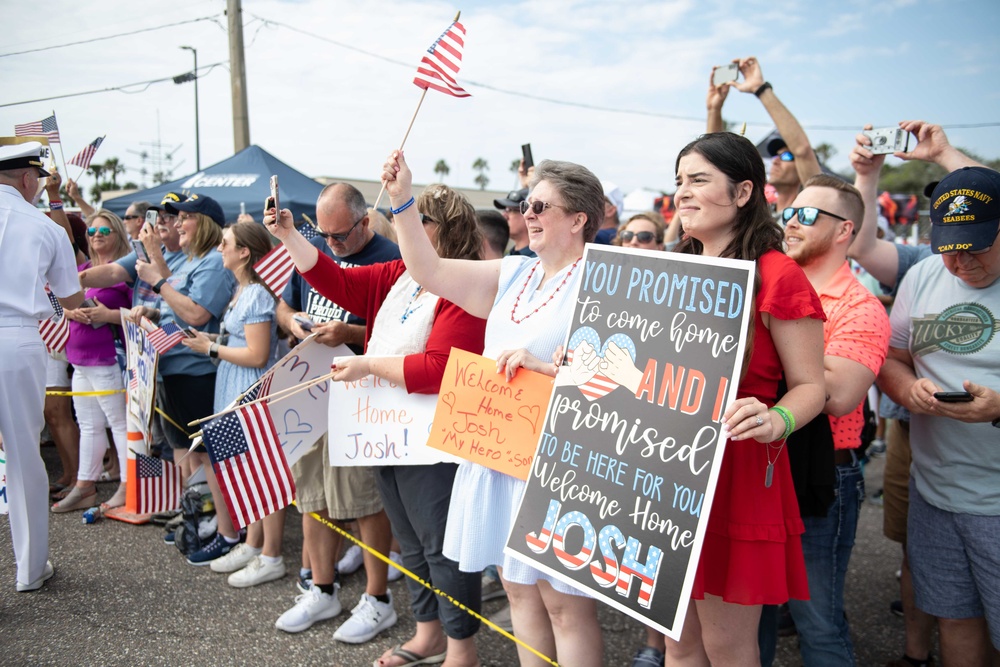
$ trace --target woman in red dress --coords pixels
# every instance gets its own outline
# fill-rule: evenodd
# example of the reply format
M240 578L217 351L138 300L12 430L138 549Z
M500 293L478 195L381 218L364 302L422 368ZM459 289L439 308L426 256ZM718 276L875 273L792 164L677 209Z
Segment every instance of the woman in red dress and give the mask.
M824 399L822 308L819 299L799 267L782 253L782 232L772 218L764 196L765 173L762 160L751 142L733 133L715 133L702 136L681 150L676 165L677 189L674 200L686 235L676 252L756 261L755 302L748 352L736 399L723 414L723 432L728 438L690 604L680 641L666 640L667 663L689 665L759 665L757 634L762 605L809 598L800 538L803 530L783 441L796 424L806 424L822 410ZM788 391L778 397L778 382L784 374Z

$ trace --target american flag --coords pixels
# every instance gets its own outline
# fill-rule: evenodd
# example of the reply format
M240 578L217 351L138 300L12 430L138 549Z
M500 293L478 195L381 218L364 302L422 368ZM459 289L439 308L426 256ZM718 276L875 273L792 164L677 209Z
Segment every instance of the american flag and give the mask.
M65 348L70 334L68 322L64 315L64 311L55 295L46 286L45 291L54 311L54 315L47 319L39 321L39 332L48 352L53 353L61 352Z
M294 270L294 262L290 256L284 244L276 247L259 260L253 267L268 288L275 296L280 297Z
M413 83L423 89L433 89L457 97L470 97L469 93L459 86L455 78L460 68L464 47L465 27L455 20L429 48L427 55L423 56L419 65Z
M274 425L265 402L238 408L206 424L203 430L203 440L234 525L241 528L289 505L295 496L295 487Z
M80 167L86 170L90 165L91 161L104 139L104 137L98 137L69 161L69 163Z
M134 368L127 369L128 381L128 387L129 391L136 391L139 385L138 380L137 374Z
M273 370L269 370L243 395L239 401L239 405L243 405L250 402L260 399L265 398L269 395L271 383L274 375Z
M181 476L179 468L175 465L169 462L147 456L137 452L137 514L144 514L171 511L179 508L181 492Z
M55 114L40 121L15 125L15 136L46 136L50 144L60 143L58 127Z
M186 337L184 332L176 323L170 322L146 334L150 343L157 352L162 355L180 343Z
M300 233L308 240L315 238L319 235L315 226L309 222L305 222L297 228Z

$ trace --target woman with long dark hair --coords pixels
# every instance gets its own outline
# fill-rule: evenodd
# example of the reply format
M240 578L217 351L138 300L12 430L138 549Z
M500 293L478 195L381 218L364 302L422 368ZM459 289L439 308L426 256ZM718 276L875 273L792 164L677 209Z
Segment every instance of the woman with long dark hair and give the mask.
M676 252L755 261L757 265L752 326L737 398L723 414L723 432L728 438L681 641L665 640L670 664L697 665L759 665L757 632L762 605L809 598L800 535L804 533L783 441L796 425L806 424L822 410L825 399L821 302L800 268L782 253L782 232L771 217L764 195L765 174L762 160L751 142L733 133L715 133L701 136L681 150L676 163L677 190L674 199L686 236L676 248ZM788 390L778 396L778 385L783 376Z

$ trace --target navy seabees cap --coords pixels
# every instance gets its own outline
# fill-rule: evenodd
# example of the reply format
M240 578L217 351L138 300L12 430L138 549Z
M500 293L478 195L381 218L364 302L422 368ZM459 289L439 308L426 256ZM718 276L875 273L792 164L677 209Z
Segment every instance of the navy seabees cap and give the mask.
M213 199L209 197L197 194L193 194L184 201L171 203L170 208L180 211L200 213L206 215L221 227L225 227L225 215L220 205Z
M43 148L41 143L32 141L19 144L0 146L0 171L36 167L40 179L51 175L44 169L41 155Z
M150 206L149 208L153 210L162 211L175 215L177 214L177 210L173 205L185 201L188 199L187 195L180 193L168 192L163 197L159 205Z
M939 253L962 251L974 252L988 248L994 244L1000 227L1000 173L984 167L965 167L949 174L938 183L932 192L930 216L932 224L931 237L932 252Z

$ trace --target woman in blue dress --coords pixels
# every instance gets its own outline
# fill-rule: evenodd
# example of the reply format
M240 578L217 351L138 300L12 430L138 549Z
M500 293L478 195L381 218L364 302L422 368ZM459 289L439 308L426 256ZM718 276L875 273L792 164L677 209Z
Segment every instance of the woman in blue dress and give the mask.
M199 333L182 344L219 361L213 406L216 412L223 410L256 382L276 360L277 344L276 301L254 269L254 265L271 250L271 239L261 224L242 221L226 228L219 248L224 266L236 278L237 288L223 317L222 332L216 336ZM215 540L189 557L189 563L201 565L211 563L211 570L231 574L227 581L235 587L252 586L285 576L286 568L281 556L284 509L248 526L247 542L240 544L228 512L217 512L219 527ZM217 508L225 504L213 475L208 476Z

